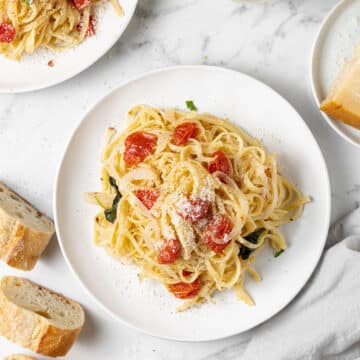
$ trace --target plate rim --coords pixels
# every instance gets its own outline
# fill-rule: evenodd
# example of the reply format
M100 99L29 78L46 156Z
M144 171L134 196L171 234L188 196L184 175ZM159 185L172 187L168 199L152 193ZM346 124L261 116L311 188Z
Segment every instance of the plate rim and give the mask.
M182 342L197 343L220 340L244 333L268 321L287 307L298 295L308 282L313 274L319 263L324 250L330 225L331 209L331 186L326 162L321 149L315 137L310 129L299 113L288 100L267 84L255 78L240 71L233 70L223 67L207 65L177 65L175 66L163 67L148 71L126 79L104 95L98 97L96 101L88 109L84 111L83 115L73 131L64 149L57 167L53 191L53 210L56 233L56 237L64 259L71 273L80 284L82 288L92 301L107 314L116 321L130 328L139 332L150 336L167 340ZM58 220L58 201L59 181L62 168L71 143L88 116L100 103L111 97L113 93L130 84L143 78L165 72L172 71L185 70L198 70L219 71L229 73L235 75L239 74L260 84L265 87L288 104L297 115L302 122L306 130L318 149L322 164L324 175L326 179L326 211L324 224L326 232L321 241L318 253L304 282L294 294L272 314L260 320L243 330L225 334L220 336L212 336L197 338L197 339L186 337L179 338L170 335L158 334L138 326L122 318L102 303L83 281L72 265L70 260L67 255L61 236Z
M123 30L113 40L108 46L103 48L94 59L93 61L92 61L79 71L70 72L65 76L54 81L50 81L45 84L38 86L31 85L23 87L20 89L9 87L4 89L0 88L0 94L18 94L38 91L52 87L63 83L73 78L82 73L96 63L109 51L110 51L115 44L121 37L124 33L128 27L135 13L136 9L138 5L138 0L132 0L134 4L129 16L125 22ZM48 78L51 79L51 77Z
M317 106L317 109L328 124L339 136L352 145L356 147L360 148L360 142L356 141L349 136L338 128L335 124L333 119L319 109L321 103L320 96L318 92L318 83L316 72L317 74L317 66L319 50L323 42L322 40L326 32L326 28L329 22L341 11L342 7L354 0L341 0L340 2L333 6L322 21L316 35L312 45L311 52L310 70L311 86L312 94L314 99Z

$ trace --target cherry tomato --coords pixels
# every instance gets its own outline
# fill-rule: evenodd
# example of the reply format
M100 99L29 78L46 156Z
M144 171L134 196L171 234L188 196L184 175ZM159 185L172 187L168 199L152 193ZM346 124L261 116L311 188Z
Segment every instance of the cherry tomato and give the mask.
M186 299L191 298L197 295L200 289L200 283L198 279L191 283L180 282L175 284L172 284L168 286L170 292L172 292L174 296L180 299Z
M158 190L136 190L135 192L135 196L139 199L148 210L150 210L153 206L157 200L160 195L160 191Z
M180 257L181 253L181 244L179 240L177 239L173 239L169 240L166 240L162 247L161 248L158 255L158 263L161 264L170 264L174 262Z
M86 36L91 36L95 35L95 27L96 21L93 15L91 15L90 14L88 27L86 31Z
M192 272L185 270L182 271L183 276L188 276L192 274Z
M231 168L230 163L225 153L221 151L218 151L213 154L214 160L211 161L208 165L208 169L210 173L215 173L213 172L219 171L227 175L227 176L231 176Z
M157 143L157 136L153 134L138 131L129 135L125 140L125 145L124 160L129 166L133 166L138 164L144 160L148 156L152 154Z
M195 138L198 132L197 126L196 123L190 122L184 122L176 127L174 130L173 135L173 140L176 146L177 145L183 145L187 143L190 138Z
M204 243L216 253L221 253L231 241L231 239L228 239L227 236L232 230L232 225L229 219L222 215L216 215L209 223L206 228L204 234Z
M193 222L193 223L198 221L206 217L209 211L211 205L211 201L203 200L199 198L195 199L188 199L182 203L179 209L179 214L187 221Z
M12 42L15 38L16 34L16 30L14 26L8 23L0 23L0 43L8 43Z
M75 6L78 10L82 10L88 6L89 4L90 6L91 0L73 0L73 2Z

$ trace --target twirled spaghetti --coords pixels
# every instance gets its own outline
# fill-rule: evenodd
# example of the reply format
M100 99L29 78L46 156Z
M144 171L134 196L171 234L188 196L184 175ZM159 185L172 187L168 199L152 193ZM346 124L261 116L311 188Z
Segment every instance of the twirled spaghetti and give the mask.
M177 309L182 310L206 300L210 301L214 292L233 288L240 299L250 305L254 302L243 288L245 272L249 273L255 280L260 280L260 276L251 265L260 249L269 243L278 253L287 247L279 226L298 218L309 198L302 195L298 189L279 173L275 156L267 153L261 143L227 121L208 114L180 111L172 109L162 110L147 106L136 106L128 112L129 124L125 131L118 134L114 129L109 129L101 157L102 165L102 192L86 194L89 199L104 208L95 218L95 242L117 257L130 259L141 268L141 276L159 280L178 298L188 300Z
M79 44L88 36L94 35L95 31L95 27L94 8L97 1L87 0L0 0L0 53L7 57L18 61L25 54L31 54L38 48L49 48L57 50L64 50L75 46ZM118 14L122 16L122 10L117 0L110 0Z

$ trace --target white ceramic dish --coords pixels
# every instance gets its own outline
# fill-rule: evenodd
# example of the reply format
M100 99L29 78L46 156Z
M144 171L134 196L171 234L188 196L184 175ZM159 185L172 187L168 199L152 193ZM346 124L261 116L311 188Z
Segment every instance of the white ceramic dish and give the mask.
M116 318L146 333L165 338L188 341L202 341L223 338L249 329L268 319L288 304L306 283L320 258L328 231L330 211L330 190L326 166L319 148L309 129L295 110L279 95L262 83L241 73L214 67L189 66L164 69L143 75L124 84L101 100L88 112L70 140L60 165L55 187L54 210L57 232L63 254L68 264L83 285L99 304ZM301 220L283 228L290 246L281 257L275 259L271 251L264 251L256 262L256 267L264 277L261 283L246 281L246 287L257 303L256 307L249 307L236 300L234 292L230 291L215 296L216 305L206 304L178 314L174 309L181 301L172 297L161 284L150 280L139 283L136 267L119 263L93 244L92 224L97 208L84 202L82 193L100 188L100 173L99 154L106 128L111 125L121 127L127 111L133 104L144 103L165 107L184 108L187 99L192 99L200 110L228 117L249 131L253 135L261 137L269 150L276 152L285 173L313 198L313 202L308 205Z
M78 74L90 66L106 53L115 43L125 30L133 15L137 4L137 0L120 0L124 12L124 16L120 17L114 11L110 3L101 3L96 6L96 35L88 38L76 48L60 52L44 49L37 50L34 54L25 56L18 62L7 59L0 55L0 93L17 93L42 89L62 82ZM51 59L54 63L53 68L47 65Z
M360 40L360 0L343 0L336 6L332 10L323 22L314 45L311 66L311 75L313 95L318 106L325 97L329 90L332 82L336 77L344 61L352 56L355 46ZM356 146L360 147L360 131L354 128L332 119L322 112L323 116L332 128L347 141Z

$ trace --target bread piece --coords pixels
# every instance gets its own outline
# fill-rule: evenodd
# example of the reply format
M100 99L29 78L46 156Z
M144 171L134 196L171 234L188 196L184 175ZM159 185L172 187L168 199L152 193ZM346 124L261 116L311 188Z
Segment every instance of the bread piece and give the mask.
M4 358L4 360L38 360L35 358L27 355L17 354L13 354L15 355L11 355Z
M333 83L327 98L321 103L320 109L326 113L326 114L335 119L343 122L360 130L360 99L359 95L360 91L360 44L355 50L353 58L344 64L337 78Z
M31 270L46 247L54 233L54 224L50 219L41 213L17 194L0 182L0 257L10 266L23 270Z
M20 277L6 276L0 281L0 334L9 340L40 354L54 357L66 355L69 350L77 338L84 324L84 312L81 306L77 303L57 293L51 291L28 280Z

